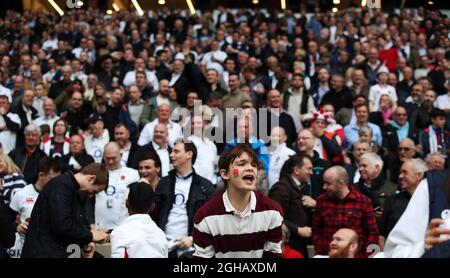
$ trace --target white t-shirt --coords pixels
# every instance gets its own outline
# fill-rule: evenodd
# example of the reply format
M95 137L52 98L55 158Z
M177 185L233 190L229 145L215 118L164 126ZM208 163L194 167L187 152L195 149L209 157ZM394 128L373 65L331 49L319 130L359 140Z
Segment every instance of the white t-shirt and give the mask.
M125 219L121 225L114 229L111 235L111 258L124 258L126 253L129 258L168 258L168 244L164 233L155 223L148 214L134 214Z
M387 95L390 97L391 101L396 103L398 99L397 94L395 88L389 85L382 86L379 84L374 84L376 85L371 86L369 92L370 111L374 112L379 111L379 107L380 99L382 95Z
M102 137L98 138L94 138L93 136L88 136L90 137L86 138L85 143L86 152L93 157L95 162L100 163L102 162L104 148L105 146L110 140L108 131L105 128Z
M38 197L39 193L32 184L30 184L14 194L10 203L10 208L19 214L20 223L25 222L31 215L33 208ZM16 232L16 238L14 247L7 250L8 254L13 258L19 258L22 250L25 238L25 237Z
M10 208L15 211L20 215L20 223L25 222L25 220L31 216L31 213L38 196L39 196L39 193L32 184L29 184L12 196L12 199L10 204Z
M171 210L169 214L167 223L165 228L165 232L167 240L171 241L170 240L189 235L188 234L188 217L186 207L187 202L192 181L192 174L189 178L185 179L176 177L175 190L174 194L175 194L174 202Z
M139 175L137 170L126 167L121 167L121 168L109 171L109 184L107 190L96 194L95 215L95 222L98 229L113 229L119 225L128 216L128 212L124 202L127 200L129 190L128 185L139 180Z

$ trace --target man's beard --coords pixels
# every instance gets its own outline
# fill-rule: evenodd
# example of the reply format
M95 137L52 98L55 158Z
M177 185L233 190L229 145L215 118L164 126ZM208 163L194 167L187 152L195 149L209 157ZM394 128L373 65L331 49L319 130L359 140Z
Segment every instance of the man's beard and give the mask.
M349 254L350 244L344 248L340 250L338 249L330 249L329 253L328 254L330 258L348 258L349 256Z

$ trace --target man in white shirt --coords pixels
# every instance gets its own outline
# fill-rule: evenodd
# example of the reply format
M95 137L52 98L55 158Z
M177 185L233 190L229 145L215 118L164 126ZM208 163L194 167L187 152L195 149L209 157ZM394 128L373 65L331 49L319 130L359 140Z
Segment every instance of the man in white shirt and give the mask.
M46 124L49 125L50 129L50 135L53 136L53 128L54 124L60 117L56 115L56 106L53 99L49 98L48 98L46 99L45 99L43 104L44 116L39 117L34 120L33 119L33 123L39 126Z
M168 132L169 145L172 146L175 141L179 138L183 137L182 130L181 126L177 123L170 120L171 115L170 106L166 104L161 104L158 108L158 118L147 124L146 124L141 133L138 142L139 146L143 146L151 142L153 138L154 129L157 124L161 123L166 125Z
M40 193L49 180L60 174L61 171L59 163L53 158L46 156L40 160L37 166L38 179L35 184L30 184L25 187L12 196L11 200L10 207L19 217L19 224L16 229L16 242L13 248L8 251L11 257L15 257L19 258L21 253L31 214L35 203Z
M445 86L446 84L447 93L442 95L438 96L435 102L435 107L445 111L447 113L449 113L450 111L450 81L448 80L447 79Z
M138 169L138 154L139 148L136 143L133 143L130 139L130 132L128 128L122 123L118 123L114 129L114 141L118 143L120 147L121 155L121 166L127 166L134 169Z
M12 97L9 91L4 90L0 90L0 142L3 148L3 153L7 154L15 148L16 144L17 132L19 132L21 127L21 121L19 115L15 113L10 112L10 108L12 100Z
M287 137L283 128L281 127L274 127L271 132L271 143L269 149L270 158L268 178L269 185L269 189L279 180L280 172L282 167L286 160L288 160L290 156L294 155L296 152L286 146L286 141Z
M100 115L95 115L88 119L89 125L89 133L86 137L85 142L85 148L87 153L93 157L95 162L101 163L105 146L110 140L108 130L104 128L104 122Z
M217 176L214 171L214 166L217 162L217 148L213 142L208 138L204 136L205 129L209 123L200 115L192 116L191 125L191 129L192 135L188 139L192 141L195 145L197 149L198 156L193 166L197 174L211 181L211 183L216 184L217 182Z
M160 159L161 163L161 177L167 176L169 172L172 168L170 158L171 148L168 144L168 131L166 125L162 124L158 124L155 126L153 140L148 144L144 146L145 149L156 152L156 153Z
M132 71L127 72L123 80L123 85L127 87L132 85L136 85L136 74L137 70L145 70L147 77L147 79L150 83L153 88L153 92L158 92L159 88L158 80L155 74L147 70L146 71L145 63L144 59L140 58L136 58L134 66L136 68Z
M196 212L214 193L215 189L211 182L200 176L194 171L192 166L195 162L197 155L197 150L194 144L185 140L180 139L176 143L171 153L171 160L175 169L170 172L168 176L161 179L156 191L159 201L157 204L158 210L156 221L159 227L164 231L169 242L169 246L173 246L174 250L169 253L169 257L175 257L188 256L193 250L193 240L192 236L193 226L193 219Z
M427 251L445 241L450 240L450 229L448 226L449 218L449 209L440 210L445 207L439 206L450 202L448 194L445 194L449 187L448 178L448 169L443 171L433 171L427 173L427 178L421 181L411 198L406 209L399 220L390 233L387 239L383 255L387 258L419 258Z
M139 175L137 170L120 165L121 158L119 145L115 142L109 142L105 147L103 156L105 163L105 165L109 172L109 186L104 190L96 195L95 208L95 223L99 229L114 229L129 215L125 206L125 200L128 193L128 185L139 180Z
M164 233L155 223L148 214L154 209L154 204L153 200L154 194L153 190L150 185L144 182L134 183L129 186L129 193L126 202L126 206L130 216L125 219L122 224L113 230L111 234L111 258L168 258L168 244Z

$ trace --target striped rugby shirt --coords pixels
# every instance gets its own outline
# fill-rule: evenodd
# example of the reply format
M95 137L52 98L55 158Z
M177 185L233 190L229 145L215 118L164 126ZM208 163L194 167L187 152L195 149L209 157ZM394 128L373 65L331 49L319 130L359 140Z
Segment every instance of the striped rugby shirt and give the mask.
M222 258L250 258L273 257L281 257L282 252L281 247L283 215L281 207L274 201L258 192L251 192L251 199L249 205L242 213L238 213L231 204L226 191L222 194L218 194L199 209L194 218L193 240L196 250L193 256L207 258L211 257Z

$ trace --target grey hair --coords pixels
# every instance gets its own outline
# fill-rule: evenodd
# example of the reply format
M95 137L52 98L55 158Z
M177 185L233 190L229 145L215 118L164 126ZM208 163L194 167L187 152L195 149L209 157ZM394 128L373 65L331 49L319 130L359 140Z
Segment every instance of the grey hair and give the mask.
M404 162L411 162L413 166L413 169L415 173L420 173L424 174L427 170L428 172L428 168L426 164L422 159L418 158L413 158L415 159L409 159Z
M381 169L383 168L383 164L384 164L382 159L381 158L378 154L371 152L370 152L363 154L360 158L360 160L364 159L368 159L370 164L378 165L380 168Z
M363 126L359 129L358 133L359 137L361 134L366 134L364 133L370 132L371 135L373 135L373 133L372 128L366 125L367 126Z
M72 67L69 65L65 65L63 66L62 66L61 70L70 70L72 73Z
M24 130L24 134L35 131L38 131L38 135L40 138L41 134L41 130L40 127L33 123L28 125L27 125Z
M369 143L358 140L359 141L354 142L352 146L353 146L353 149L357 148L357 146L364 144L366 144L368 146L368 150L370 148L370 144Z
M445 158L442 153L438 152L434 152L430 153L427 155L425 159L426 163L429 163L432 157L437 156L438 156L443 160L445 160Z

